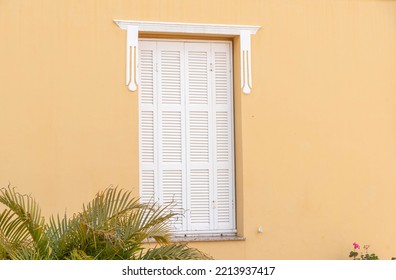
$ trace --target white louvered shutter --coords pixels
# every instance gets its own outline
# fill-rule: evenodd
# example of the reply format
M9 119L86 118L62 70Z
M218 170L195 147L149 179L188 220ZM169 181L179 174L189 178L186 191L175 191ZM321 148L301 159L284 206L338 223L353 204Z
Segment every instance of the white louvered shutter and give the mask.
M159 195L161 203L174 203L172 210L179 214L172 221L173 230L180 231L185 229L184 214L186 207L185 199L186 171L185 167L186 163L185 146L185 114L184 105L185 101L184 86L184 44L181 42L157 42L158 69L158 112L158 137L159 141L158 150L159 161L158 165L159 185Z
M227 43L151 41L139 42L140 68L139 112L140 186L142 201L158 201L162 203L174 202L172 210L179 214L172 222L173 230L184 234L215 233L228 233L235 232L233 133L233 119L231 57L231 45Z
M231 57L230 45L226 44L212 43L213 78L212 87L213 94L214 138L214 199L217 203L214 209L215 225L216 230L229 230L235 228L234 177L233 122L233 112L232 91L231 86L232 82L231 69Z
M156 106L157 108L156 91L157 91L155 70L156 52L156 43L145 41L140 43L139 53L140 61L139 65L140 77L139 102L139 147L140 169L140 191L141 201L145 203L150 202L158 201L158 189L157 158L157 153L156 148L158 145L156 138L157 114Z
M187 205L188 229L194 231L201 230L208 230L212 229L213 221L213 213L212 209L213 197L213 174L211 166L213 153L211 142L212 133L211 125L210 102L211 98L210 85L210 44L204 43L185 43L186 61L186 99L187 157Z

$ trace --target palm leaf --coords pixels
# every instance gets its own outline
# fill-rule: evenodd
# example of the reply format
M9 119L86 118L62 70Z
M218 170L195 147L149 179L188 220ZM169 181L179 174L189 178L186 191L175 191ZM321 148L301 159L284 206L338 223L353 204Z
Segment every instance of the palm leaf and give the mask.
M163 246L148 249L145 253L141 254L138 259L145 260L208 260L213 258L196 249L188 247L185 243L176 243Z
M161 244L168 244L170 241L170 232L169 221L175 214L169 212L168 209L171 205L168 205L161 207L155 204L143 204L142 208L139 209L131 213L125 219L121 220L121 224L123 224L123 227L126 231L124 236L128 239L135 238L136 241L141 242L149 238L154 238L156 242L158 242Z
M117 188L108 188L103 191L98 193L94 199L85 206L83 204L82 218L87 220L92 227L101 227L109 222L113 219L121 216L126 214L130 211L141 208L141 204L137 198L132 197L132 193L129 191L121 190Z
M41 211L38 205L31 196L23 195L15 191L15 189L8 186L9 187L0 189L0 203L6 206L8 208L3 211L0 217L0 230L3 236L2 239L3 247L6 242L9 246L9 251L12 248L16 249L18 246L27 247L31 246L36 253L34 258L49 258L51 254L51 249L45 234L45 223L44 219L41 215ZM23 258L27 254L16 255L14 252L14 257Z

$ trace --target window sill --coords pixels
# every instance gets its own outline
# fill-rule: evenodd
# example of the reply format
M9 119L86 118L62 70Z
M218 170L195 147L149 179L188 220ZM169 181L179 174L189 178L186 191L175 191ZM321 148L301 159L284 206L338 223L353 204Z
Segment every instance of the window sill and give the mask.
M245 241L246 239L245 237L241 236L191 236L189 237L174 237L171 239L173 243L174 242L210 242L229 241Z
M233 241L245 241L246 239L245 237L241 236L189 236L187 237L181 236L177 237L173 237L171 238L171 242L176 242L174 243L183 242L214 242ZM148 240L143 241L143 243L156 243L156 242L153 238L149 238Z

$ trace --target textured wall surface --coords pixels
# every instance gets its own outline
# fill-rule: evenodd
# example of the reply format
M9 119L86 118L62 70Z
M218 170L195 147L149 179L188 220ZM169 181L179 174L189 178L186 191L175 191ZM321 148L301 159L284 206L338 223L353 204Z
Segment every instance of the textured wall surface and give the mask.
M95 193L111 184L138 191L138 125L137 94L129 92L124 84L126 34L113 23L113 19L232 24L261 25L261 30L252 37L253 73L253 89L251 95L243 95L239 89L239 69L235 67L235 106L238 230L247 241L212 242L190 243L220 259L346 259L354 241L371 245L371 249L383 259L396 257L396 225L394 221L396 207L396 1L286 0L226 0L144 0L59 1L45 0L0 0L0 186L11 184L22 192L34 194L46 214L77 211ZM256 233L259 226L263 226L263 234ZM237 52L234 56L236 67L238 56Z

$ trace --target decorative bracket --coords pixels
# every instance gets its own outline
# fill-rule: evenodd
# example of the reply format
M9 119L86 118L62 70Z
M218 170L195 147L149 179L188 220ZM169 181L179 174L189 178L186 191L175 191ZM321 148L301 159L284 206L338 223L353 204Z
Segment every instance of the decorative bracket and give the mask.
M251 55L251 40L250 36L251 34L249 31L243 30L240 33L240 59L241 71L240 69L241 75L241 89L242 87L244 93L246 94L250 94L252 86Z
M126 84L130 91L136 91L138 82L138 73L137 69L138 59L138 26L129 25L127 28L127 36L126 59Z
M131 91L137 91L139 78L138 77L138 36L139 32L168 33L176 33L202 35L213 35L240 36L240 56L241 88L245 94L249 94L252 88L251 35L256 33L260 28L260 26L234 25L204 24L181 23L161 22L134 21L118 20L114 20L117 25L122 29L127 31L126 61L126 84Z

